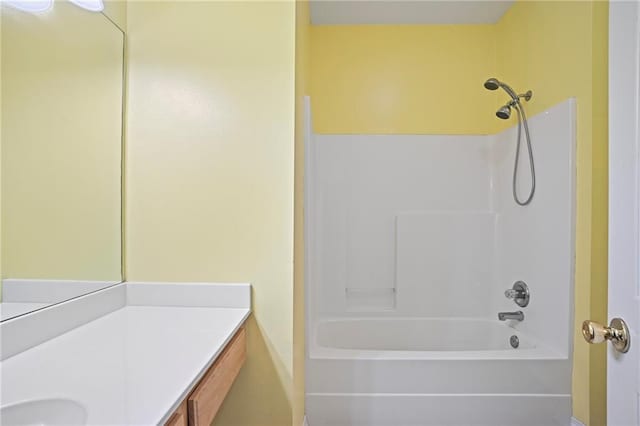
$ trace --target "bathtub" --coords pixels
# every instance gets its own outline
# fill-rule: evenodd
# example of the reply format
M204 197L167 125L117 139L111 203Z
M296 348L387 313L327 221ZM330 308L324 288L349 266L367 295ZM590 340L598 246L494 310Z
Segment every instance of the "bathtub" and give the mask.
M531 337L513 328L516 324L488 319L450 318L378 318L325 319L317 321L310 331L306 372L306 409L310 426L542 426L569 425L571 416L571 371L568 357L538 343ZM515 334L519 340L518 349L510 346L510 338Z

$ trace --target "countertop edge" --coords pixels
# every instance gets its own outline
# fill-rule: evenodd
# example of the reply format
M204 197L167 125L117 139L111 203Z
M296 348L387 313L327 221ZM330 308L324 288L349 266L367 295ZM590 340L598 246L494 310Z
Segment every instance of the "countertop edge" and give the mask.
M171 416L194 389L205 374L218 358L222 352L227 346L231 340L245 323L251 314L251 310L247 308L247 312L233 329L231 333L226 337L223 343L207 362L207 363L202 366L198 373L192 380L186 389L181 393L179 398L172 405L158 421L156 424L162 425L168 421Z

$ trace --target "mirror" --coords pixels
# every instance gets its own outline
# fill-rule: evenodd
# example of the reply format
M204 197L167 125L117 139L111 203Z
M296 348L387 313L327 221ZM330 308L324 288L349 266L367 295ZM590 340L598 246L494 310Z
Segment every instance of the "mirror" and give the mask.
M0 166L1 182L0 275L2 279L0 311L2 321L121 282L121 183L123 118L123 57L124 33L104 14L85 10L65 0L57 0L48 11L37 13L24 12L3 3L1 7L1 83L0 87L1 151Z

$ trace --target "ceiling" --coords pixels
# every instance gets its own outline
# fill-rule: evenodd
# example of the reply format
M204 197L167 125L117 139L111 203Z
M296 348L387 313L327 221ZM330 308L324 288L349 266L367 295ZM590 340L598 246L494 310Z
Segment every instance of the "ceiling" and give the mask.
M347 25L370 24L473 24L496 23L516 0L416 0L412 1L402 0L310 0L311 23L315 25Z

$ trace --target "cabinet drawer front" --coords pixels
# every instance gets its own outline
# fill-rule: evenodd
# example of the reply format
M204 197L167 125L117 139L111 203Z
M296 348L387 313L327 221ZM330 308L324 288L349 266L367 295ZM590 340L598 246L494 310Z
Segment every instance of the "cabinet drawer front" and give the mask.
M166 426L188 426L187 415L187 405L185 400L169 419L165 425Z
M188 398L188 417L190 426L209 426L214 418L240 370L246 357L246 332L243 326L236 334L213 365L201 380L197 387Z

